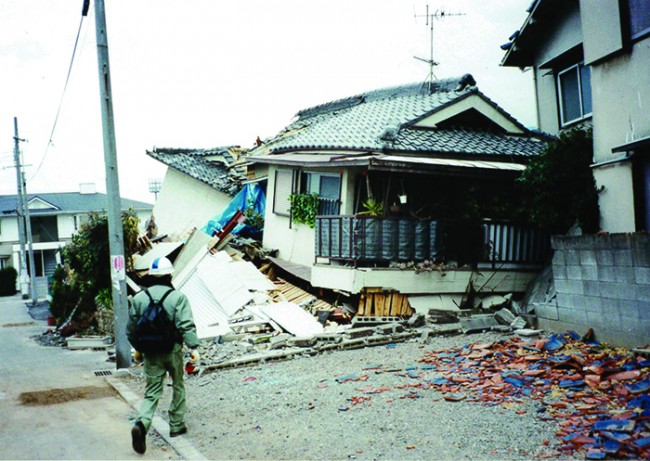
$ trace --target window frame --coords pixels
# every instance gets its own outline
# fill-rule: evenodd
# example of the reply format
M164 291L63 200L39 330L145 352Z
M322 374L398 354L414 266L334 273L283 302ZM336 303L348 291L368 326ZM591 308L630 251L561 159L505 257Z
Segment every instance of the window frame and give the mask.
M295 183L296 171L291 169L276 169L275 172L274 184L273 205L273 213L280 216L290 217L290 203L289 196L295 192ZM279 209L280 205L284 206L284 204L278 204L278 178L280 174L286 174L290 175L289 184L289 192L286 196L287 201L286 206L286 211L283 209ZM286 187L282 189L285 191Z
M643 39L650 35L650 19L645 28L635 32L632 31L632 12L634 8L631 8L630 5L634 0L625 0L624 4L626 10L625 17L627 29L626 33L627 37L631 43L633 43ZM650 9L648 5L645 0L638 2L638 4L649 9Z
M555 80L556 84L556 95L558 100L558 104L560 127L563 128L592 117L593 113L593 99L591 110L585 114L584 102L585 103L584 95L582 85L583 87L581 69L589 69L589 79L591 82L591 70L589 66L585 66L583 62L578 62L559 71L557 71ZM565 115L564 108L561 77L573 71L576 77L578 94L578 102L580 110L580 115L576 118L569 120L564 120Z

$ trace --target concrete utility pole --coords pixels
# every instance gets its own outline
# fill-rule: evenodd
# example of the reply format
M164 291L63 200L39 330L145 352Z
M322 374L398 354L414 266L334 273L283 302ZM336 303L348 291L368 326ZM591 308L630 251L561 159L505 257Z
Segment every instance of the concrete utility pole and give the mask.
M29 207L26 195L26 184L24 174L22 171L22 164L19 144L22 140L19 138L17 117L14 117L14 157L16 168L18 192L18 204L17 211L18 215L20 254L20 266L21 291L23 295L26 295L25 285L27 278L27 267L25 253L26 240L28 245L30 279L29 286L29 290L33 305L37 303L36 282L34 258L33 252L31 224L29 213Z
M19 145L20 141L18 134L17 118L14 116L14 158L17 180L17 201L16 206L19 237L20 253L20 268L19 277L22 295L23 299L27 298L28 294L26 254L25 222L24 219L22 186L23 184L23 178L21 172L21 168L20 149Z
M131 349L126 334L126 328L128 317L128 312L126 284L126 274L121 213L121 206L114 126L107 33L105 15L104 0L95 0L95 15L98 63L101 103L107 198L108 196L108 217L111 276L115 322L116 364L117 368L128 368L131 364Z

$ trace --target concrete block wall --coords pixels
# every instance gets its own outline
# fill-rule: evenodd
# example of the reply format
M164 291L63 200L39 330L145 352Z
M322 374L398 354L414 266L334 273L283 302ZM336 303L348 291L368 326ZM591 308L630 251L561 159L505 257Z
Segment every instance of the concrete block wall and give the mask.
M591 235L571 237L553 237L552 242L554 253L552 265L556 297L556 304L537 309L538 327L558 332L572 329L582 334L592 327L598 340L619 346L632 347L644 346L650 343L650 234L644 233L623 234Z

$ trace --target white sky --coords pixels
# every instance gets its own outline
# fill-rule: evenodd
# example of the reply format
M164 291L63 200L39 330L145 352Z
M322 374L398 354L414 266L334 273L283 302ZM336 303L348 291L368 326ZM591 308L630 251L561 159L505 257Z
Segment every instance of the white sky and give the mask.
M263 139L279 132L299 110L329 101L388 86L425 81L429 67L412 56L429 57L429 29L424 20L427 0L105 0L121 196L152 202L154 197L148 190L148 178L163 178L166 167L144 153L154 147L210 147L234 145L251 148L257 136ZM94 0L84 22L72 74L51 144L47 146L61 96L81 16L82 0L0 0L0 194L16 194L16 175L13 166L13 116L18 117L19 136L29 141L20 145L25 159L28 192L77 191L80 183L96 182L98 191L106 192L94 18ZM438 79L472 73L480 90L525 125L536 125L532 75L499 65L504 53L499 47L523 23L530 0L429 0L429 10L466 14L434 21L434 59L441 63L433 70Z

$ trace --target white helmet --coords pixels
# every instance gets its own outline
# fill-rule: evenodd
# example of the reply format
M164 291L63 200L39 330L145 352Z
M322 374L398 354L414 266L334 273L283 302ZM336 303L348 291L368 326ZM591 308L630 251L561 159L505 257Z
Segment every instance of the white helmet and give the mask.
M151 263L149 271L149 275L156 276L162 276L172 274L174 269L172 263L165 257L158 257L153 259Z

